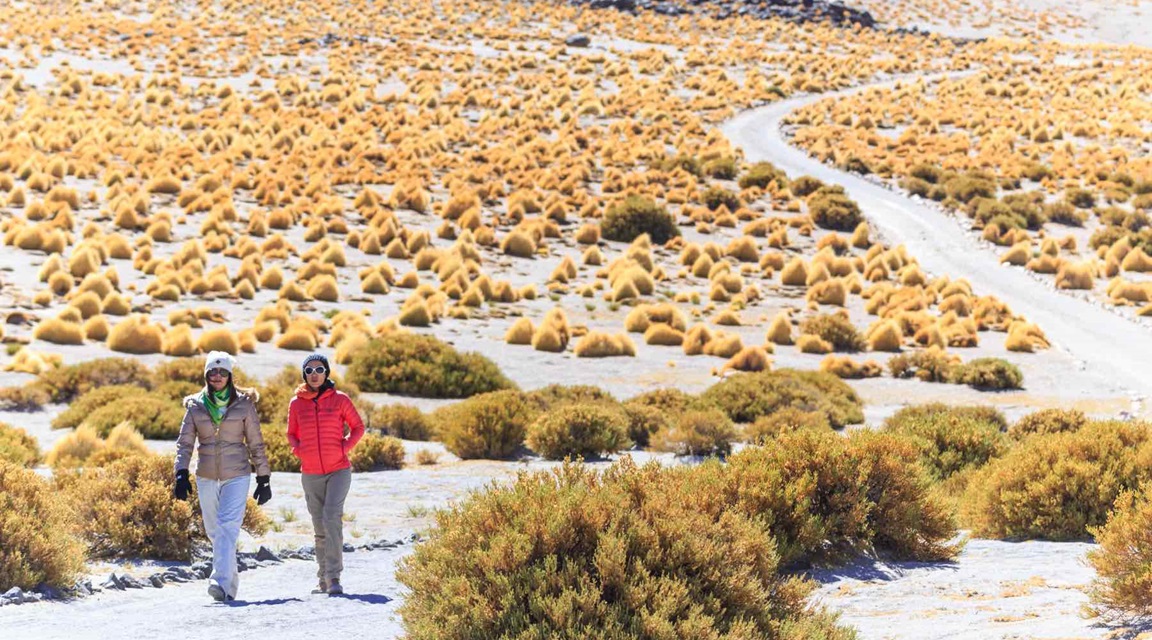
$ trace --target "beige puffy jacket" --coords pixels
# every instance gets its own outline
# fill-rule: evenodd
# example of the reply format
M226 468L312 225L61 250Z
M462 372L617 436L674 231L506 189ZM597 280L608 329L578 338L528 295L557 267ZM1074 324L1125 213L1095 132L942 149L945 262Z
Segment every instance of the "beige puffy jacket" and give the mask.
M175 470L188 469L194 445L199 440L199 461L196 473L197 477L214 480L226 480L251 473L254 465L257 475L270 475L270 470L258 418L253 399L237 391L237 398L228 407L219 425L214 425L198 393L184 398L185 413L177 442Z

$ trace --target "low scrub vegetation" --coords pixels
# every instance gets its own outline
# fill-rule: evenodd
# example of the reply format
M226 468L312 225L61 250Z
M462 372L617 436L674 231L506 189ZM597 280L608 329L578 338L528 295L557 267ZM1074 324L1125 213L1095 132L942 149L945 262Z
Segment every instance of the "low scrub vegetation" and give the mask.
M400 395L439 398L463 398L487 392L513 388L513 383L505 377L494 363L484 356L473 353L459 353L449 345L431 336L409 333L395 333L369 342L353 356L347 370L347 380L364 391L391 393Z

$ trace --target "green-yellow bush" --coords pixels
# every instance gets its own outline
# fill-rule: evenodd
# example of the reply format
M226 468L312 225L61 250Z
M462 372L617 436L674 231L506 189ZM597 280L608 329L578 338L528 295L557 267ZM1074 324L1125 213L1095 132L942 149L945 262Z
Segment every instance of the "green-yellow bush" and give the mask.
M884 431L910 440L918 447L922 463L934 480L943 481L958 473L984 466L992 459L1001 455L1007 450L1008 441L1001 429L1001 425L958 412L943 412L925 413L917 418L905 416L886 422Z
M839 313L825 314L821 313L804 320L800 327L801 333L815 335L831 344L835 350L852 352L862 350L868 345L846 314Z
M780 575L774 545L756 521L724 508L715 493L694 485L699 473L692 469L666 469L654 464L639 469L627 459L601 474L570 463L550 472L521 475L515 483L494 486L438 514L429 539L402 562L397 577L411 592L401 610L407 636L413 640L529 637L587 637L592 629L599 638L639 637L641 629L657 630L660 638L769 638L786 629L789 637L841 640L853 637L853 632L835 626L833 617L804 600L813 588L807 581Z
M276 472L299 473L301 468L299 459L292 452L286 436L286 408L284 414L284 419L278 422L270 422L262 419L261 431L265 447L265 452L268 459L271 471ZM266 403L269 398L263 398L263 402L259 403L258 407Z
M876 548L907 559L938 560L953 558L960 549L947 543L955 534L954 522L944 505L932 496L929 483L918 464L916 448L893 437L864 431L845 439L831 431L802 430L783 432L760 447L750 447L728 458L723 494L734 510L760 518L776 541L783 565L798 565L840 559Z
M650 199L640 196L630 196L623 201L608 208L601 222L601 231L604 239L625 242L631 242L641 235L647 234L654 243L663 244L672 238L681 235L674 218L666 209Z
M0 460L0 537L4 542L0 547L0 590L6 591L11 588L31 589L43 583L58 588L70 587L83 570L85 562L84 545L73 533L75 520L69 503L54 491L49 482L21 466Z
M604 403L581 403L564 405L544 413L529 425L526 436L526 443L528 447L547 459L558 460L570 457L590 458L614 453L629 445L628 431L629 421L624 412L614 406Z
M133 425L145 438L161 440L174 439L178 434L185 410L180 402L148 393L140 393L133 396L125 397L106 404L95 410L85 419L84 423L94 428L101 437L105 436L121 423L127 422Z
M747 423L786 407L793 407L803 411L823 413L834 428L863 422L862 403L850 386L832 374L821 372L781 369L779 370L733 375L707 389L700 397L702 402L723 409L734 422Z
M1088 552L1087 558L1097 575L1089 591L1092 606L1096 613L1108 616L1146 616L1152 613L1152 543L1149 539L1149 533L1152 529L1152 500L1149 493L1152 488L1145 483L1139 490L1120 493L1104 525L1088 528L1099 546Z
M1035 436L1022 440L1005 454L974 474L963 497L962 514L976 535L984 537L1065 540L1086 539L1088 528L1104 525L1110 507L1123 491L1135 489L1152 476L1148 461L1152 455L1152 430L1146 422L1091 421L1078 431Z
M621 405L628 420L628 437L636 446L645 447L649 445L651 437L655 434L666 429L671 422L665 412L654 407L632 402Z
M858 204L843 193L828 187L822 187L808 197L808 203L809 213L814 223L821 228L839 231L852 232L863 220Z
M657 450L671 452L677 455L690 455L705 456L709 455L726 456L731 452L732 443L739 439L739 432L727 415L719 409L708 409L690 410L672 418L668 427L651 436L651 446Z
M48 453L45 459L46 464L55 469L72 468L84 466L91 457L101 451L104 447L104 443L99 434L91 427L84 425L59 440Z
M1045 409L1024 416L1008 429L1008 434L1015 439L1020 439L1035 434L1045 434L1077 431L1088 422L1087 416L1079 410L1051 409Z
M438 435L449 451L463 459L485 458L490 459L503 459L514 455L523 444L527 426L535 417L535 412L518 390L503 390L476 395L456 404L439 409L432 414L432 420Z
M368 426L373 429L380 429L384 434L405 440L424 441L431 439L432 431L429 420L417 407L405 405L385 405L377 408L368 416Z
M409 333L394 333L370 341L354 355L347 369L347 380L364 391L433 398L461 398L492 391L514 388L514 384L506 378L490 359L475 353L459 353L449 345L431 336Z
M401 469L404 464L404 447L399 439L391 436L383 436L368 432L361 439L348 455L353 471L360 472L375 471L385 469Z
M955 368L952 372L952 381L958 384L966 384L980 390L1006 390L1022 388L1023 374L1015 365L1001 358L978 358Z
M823 412L815 411L806 411L789 406L760 417L744 427L744 440L750 443L758 444L775 437L782 433L804 429L810 429L820 431L826 431L832 429L827 417Z
M954 372L961 364L959 358L951 355L936 346L927 349L898 355L889 359L888 366L894 378L906 378L914 376L922 381L943 383L952 381Z
M33 467L39 462L40 458L39 442L24 430L4 423L0 423L0 461L11 463L23 467Z

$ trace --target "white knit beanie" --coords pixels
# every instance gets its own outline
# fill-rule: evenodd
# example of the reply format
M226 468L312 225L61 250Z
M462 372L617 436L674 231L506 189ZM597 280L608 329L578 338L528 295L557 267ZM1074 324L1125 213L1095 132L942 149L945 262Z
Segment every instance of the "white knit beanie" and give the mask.
M204 371L205 375L209 371L217 368L226 370L231 376L235 362L235 358L226 352L220 351L212 351L207 354Z

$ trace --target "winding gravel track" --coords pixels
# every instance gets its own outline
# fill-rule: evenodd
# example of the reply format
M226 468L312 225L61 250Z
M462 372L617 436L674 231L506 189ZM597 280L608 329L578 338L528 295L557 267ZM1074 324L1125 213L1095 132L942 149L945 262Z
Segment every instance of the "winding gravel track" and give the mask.
M956 219L935 208L847 172L827 166L788 143L781 129L782 122L791 112L820 100L846 96L869 88L891 86L891 81L832 93L793 98L742 113L721 125L721 130L736 145L743 149L747 161L769 161L793 177L809 174L825 182L842 185L858 203L873 229L889 244L903 243L928 274L966 277L980 295L992 294L1009 304L1013 311L1040 325L1054 347L1066 351L1087 370L1115 381L1139 399L1152 395L1152 331L1100 305L1054 289L1051 284L1037 280L1021 268L999 265L998 257L988 245L963 229Z

